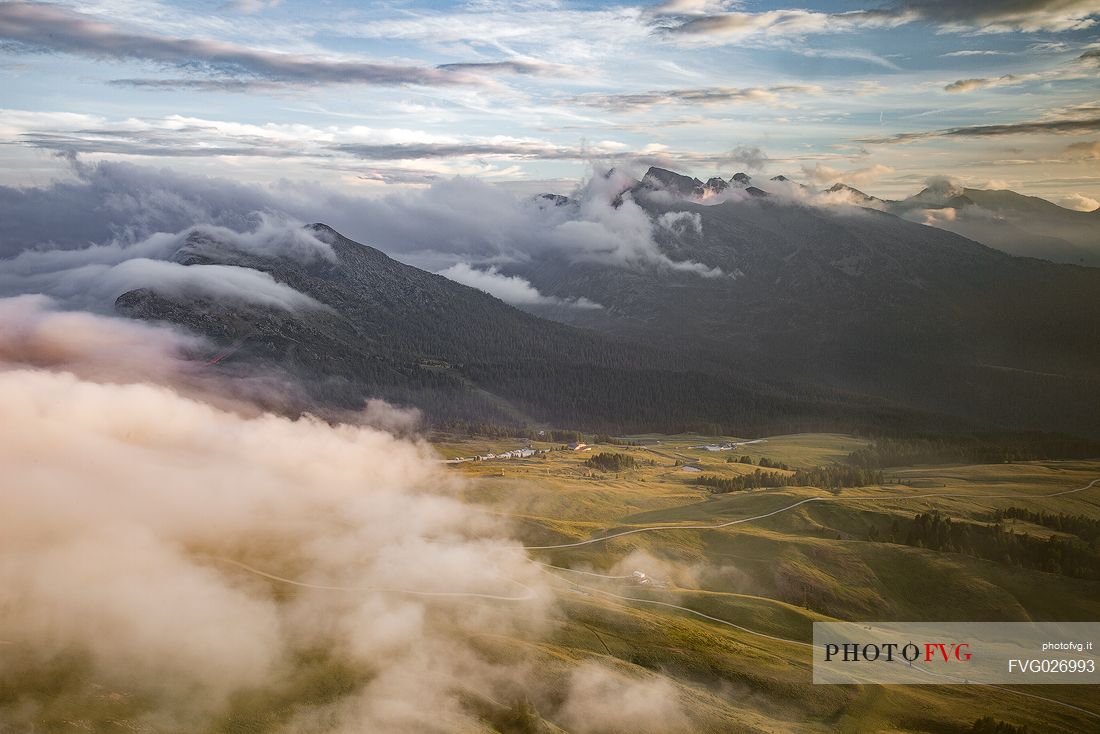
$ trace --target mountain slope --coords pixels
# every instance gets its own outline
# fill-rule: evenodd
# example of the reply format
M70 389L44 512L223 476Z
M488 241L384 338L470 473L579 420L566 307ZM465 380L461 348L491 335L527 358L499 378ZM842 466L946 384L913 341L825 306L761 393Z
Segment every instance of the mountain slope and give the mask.
M1100 340L1096 339L1100 316L1100 270L1059 265L1009 256L953 234L872 210L807 207L771 198L704 206L688 200L675 202L639 195L637 199L653 218L672 210L699 214L703 232L664 237L661 248L673 260L692 260L724 270L725 278L708 278L654 267L637 269L545 259L512 269L544 292L598 297L606 311L569 315L575 322L634 338L696 346L755 378L872 394L920 408L1008 426L1097 430L1100 420L1090 406L1100 404Z
M1042 258L1055 262L1100 267L1100 216L1095 212L1083 212L1066 209L1041 198L1027 196L1006 190L990 190L950 187L945 190L926 189L904 200L886 203L888 210L901 216L956 233L1013 255Z
M331 246L336 259L300 259L243 252L207 233L194 232L174 258L183 265L224 264L256 269L316 300L319 306L294 311L143 288L122 294L115 303L120 312L134 317L176 323L208 337L229 356L211 359L210 369L221 369L226 362L276 369L300 387L306 402L297 409L357 408L365 398L380 397L422 408L433 421L545 422L604 430L683 429L723 425L749 431L772 426L792 429L841 423L850 426L900 421L900 413L878 402L821 392L794 397L744 380L722 365L542 319L514 308L482 292L398 262L375 249L356 243L323 225L312 225L313 233Z

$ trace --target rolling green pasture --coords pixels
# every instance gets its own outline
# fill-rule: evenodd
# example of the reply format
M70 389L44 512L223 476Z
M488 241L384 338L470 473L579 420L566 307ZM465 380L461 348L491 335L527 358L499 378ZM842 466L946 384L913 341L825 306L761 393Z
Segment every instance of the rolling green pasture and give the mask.
M872 528L883 538L893 523L933 509L954 519L991 524L993 511L1011 506L1100 518L1100 487L1068 496L1044 498L1039 495L1079 487L1100 476L1100 462L1073 461L965 466L896 467L886 470L884 485L828 492L808 486L750 490L715 496L693 483L700 472L730 476L757 468L727 461L729 456L767 457L796 469L838 462L866 441L835 434L798 434L715 453L698 447L734 438L650 435L626 437L642 446L594 446L591 453L557 450L533 458L464 463L448 469L467 478L465 498L511 520L514 533L528 546L560 545L651 525L712 525L771 512L803 499L822 498L770 517L718 529L672 529L640 533L579 547L530 551L533 558L548 565L547 576L558 597L554 632L548 641L495 641L498 655L523 655L560 677L585 659L599 659L625 676L663 678L675 685L695 732L967 732L978 717L988 716L1038 732L1100 731L1100 698L1087 686L995 688L979 686L813 686L807 647L815 620L912 621L1100 621L1100 584L959 554L870 539ZM450 438L435 443L448 458L519 448L521 441ZM610 474L586 467L584 460L600 450L629 454L637 461L634 469ZM584 574L628 575L638 569L665 584L657 588ZM1044 538L1057 532L1032 523L1018 522L1013 530ZM740 629L656 603L679 605L736 625ZM1098 712L1092 718L1059 702ZM914 498L926 494L969 496Z

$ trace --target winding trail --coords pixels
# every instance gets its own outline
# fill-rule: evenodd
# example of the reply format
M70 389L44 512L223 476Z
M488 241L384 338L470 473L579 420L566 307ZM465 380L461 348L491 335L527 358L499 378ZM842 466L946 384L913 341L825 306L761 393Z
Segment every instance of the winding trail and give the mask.
M775 636L755 630L673 603L650 599L627 596L576 583L551 572L545 571L550 575L566 583L594 594L621 601L646 604L674 609L710 621L726 626L756 637L793 645L813 650L816 645L807 642ZM1008 693L1041 701L1066 708L1100 720L1100 713L1066 702L1022 691L1002 685L972 681L968 681L968 685L978 685ZM960 677L934 673L923 666L916 665L910 667L934 678L949 679L958 682ZM624 578L622 577L606 576L603 578ZM565 569L559 569L582 573L589 573ZM539 564L545 566L549 564Z
M739 630L748 634L779 642L796 645L812 649L814 646L810 643L778 637L770 635L685 607L667 602L642 598L630 597L583 585L568 580L550 571L546 571L547 574L586 591L607 597L625 601L643 603L675 609Z
M553 550L586 546L630 535L668 530L714 530L772 517L813 502L858 501L885 502L934 498L951 499L1041 499L1070 495L1091 489L1100 482L1098 478L1081 487L1038 495L1015 493L1006 494L932 493L885 496L869 495L810 497L759 515L708 525L657 525L641 527L578 542L544 546L529 546L516 548L526 550ZM384 587L327 585L304 582L270 573L236 560L224 557L201 556L210 560L234 566L259 577L298 587L326 591L399 594L424 597L458 597L486 599L495 601L520 602L532 600L536 595L533 589L518 581L506 579L526 591L522 596L508 596L475 592L429 591ZM556 566L543 562L535 561L544 573L572 586L603 597L629 603L647 604L672 609L767 640L813 649L812 643L770 635L684 606L658 600L628 596L576 583L548 569L613 580L626 580L633 576L614 576ZM1098 719L1100 714L1076 705L1003 686L985 683L971 683L1011 694L1029 698L1062 707ZM937 677L943 677L928 671L921 671Z
M821 496L806 498L763 514L707 525L655 525L629 529L620 532L576 542L542 546L525 546L525 550L555 550L586 546L640 533L674 530L715 530L768 518L810 503L820 502L869 501L877 502L902 501L933 498L948 499L1043 499L1068 495L1088 490L1100 482L1100 477L1082 487L1045 494L1022 494L1018 492L1007 494L939 493L933 493L894 495L883 496L877 495Z
M278 582L298 587L317 590L362 593L379 593L398 594L425 597L462 597L487 599L497 601L519 602L533 600L536 595L533 589L514 579L506 579L509 583L514 584L525 590L525 594L521 596L509 596L472 592L442 591L429 591L384 587L323 585L304 582L270 573L236 560L224 557L206 556L199 557L237 567L254 575Z
M946 493L927 493L916 495L896 495L884 497L880 495L865 495L841 497L810 497L760 515L709 525L659 525L642 527L578 542L546 546L527 546L526 550L552 550L585 546L639 533L667 530L715 530L771 517L812 502L853 500L890 501L937 498L952 499L1042 499L1070 495L1088 490L1100 483L1097 477L1084 486L1040 495L1014 493L1002 494ZM677 610L761 638L811 649L815 645L803 641L773 636L684 606L658 600L627 596L574 582L546 569L552 569L612 580L623 580L631 577L608 575L556 566L536 561L546 573L564 582L593 594L625 602L645 604ZM971 682L995 690L1040 701L1072 710L1090 717L1100 719L1100 713L1066 702L996 684ZM917 668L932 677L945 677L922 668Z

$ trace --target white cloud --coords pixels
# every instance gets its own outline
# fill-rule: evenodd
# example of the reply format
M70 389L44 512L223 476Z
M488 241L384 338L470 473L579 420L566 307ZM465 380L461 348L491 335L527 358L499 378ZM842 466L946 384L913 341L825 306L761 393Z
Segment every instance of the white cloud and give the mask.
M946 32L978 31L991 33L1083 30L1094 26L1100 11L1093 0L1023 0L1011 3L991 3L984 0L959 0L953 3L936 0L916 0L911 2L881 9L844 11L831 13L802 9L780 9L752 12L740 10L684 14L680 23L664 24L661 28L674 40L692 43L725 43L752 38L779 39L829 33L845 33L867 28L891 28L919 21L930 21Z
M133 31L113 22L59 6L15 1L0 3L0 38L34 49L73 54L98 59L145 61L178 68L204 75L208 84L228 83L231 87L257 80L266 85L356 84L390 86L410 84L432 86L476 85L485 83L484 78L467 71L452 71L426 66L390 64L357 58L309 55L279 52L222 41ZM250 0L244 5L255 6L255 0Z
M825 185L833 183L844 183L854 185L858 185L871 182L895 171L892 167L880 164L854 169L844 170L816 162L812 167L804 163L801 167L803 172L809 180L819 185Z
M1094 211L1100 208L1100 201L1077 193L1074 193L1061 198L1056 202L1062 207L1078 211Z
M580 734L611 734L628 731L644 734L686 733L691 730L690 723L679 700L676 689L669 681L654 676L638 677L634 674L592 663L585 663L572 674L560 715L570 731Z
M1005 52L993 50L961 50L942 54L940 55L943 57L962 57L983 56L1004 55Z
M68 307L103 312L112 312L115 299L127 291L144 288L171 295L187 294L242 301L268 307L288 310L322 308L315 300L285 284L276 282L270 274L250 268L218 263L220 248L271 256L290 256L302 259L331 256L331 248L295 226L266 222L256 230L240 233L222 228L198 227L175 234L155 234L132 244L117 241L75 249L28 249L5 261L0 276L0 296L34 293L46 294ZM184 247L214 262L186 265L169 260Z
M437 273L459 283L485 292L515 306L563 306L584 309L598 309L602 306L586 298L562 298L543 295L523 277L503 275L495 265L485 269L476 269L463 261Z
M478 720L460 705L466 685L507 700L525 671L484 661L469 642L474 637L531 628L544 600L539 570L508 540L497 521L455 499L456 478L442 474L430 448L371 428L225 411L156 384L98 382L71 374L4 365L0 372L0 399L5 411L0 447L6 490L0 494L0 531L5 548L0 570L0 624L6 644L0 671L3 686L34 706L5 706L5 724L23 731L76 710L101 713L104 697L117 696L133 729L211 730L233 713L233 702L243 697L262 708L285 706L288 681L321 676L347 683L332 700L296 702L287 731L317 730L309 720L325 721L325 730L423 732L427 718L475 729ZM45 698L35 682L47 679L57 688ZM305 586L259 577L266 572Z

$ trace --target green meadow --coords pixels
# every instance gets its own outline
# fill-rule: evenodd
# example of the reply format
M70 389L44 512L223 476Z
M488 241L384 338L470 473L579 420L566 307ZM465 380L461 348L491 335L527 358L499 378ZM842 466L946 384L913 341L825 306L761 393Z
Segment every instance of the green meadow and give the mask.
M946 548L924 547L903 537L918 513L934 513L978 532L996 526L998 513L1012 507L1100 520L1100 487L1056 498L1041 495L1082 487L1100 476L1100 461L1059 461L885 468L882 485L833 489L794 486L746 490L715 495L695 482L703 474L730 477L755 471L762 457L794 469L834 465L868 442L834 433L778 436L719 452L702 447L745 439L688 435L618 437L641 445L594 445L590 451L570 451L548 443L531 442L532 447L554 449L529 458L464 462L448 468L467 479L464 499L506 519L526 546L559 546L655 525L670 527L573 547L529 551L542 564L558 599L548 638L503 637L483 642L486 654L538 664L549 685L585 661L597 659L627 677L664 680L673 687L696 732L970 732L983 716L1034 732L1100 731L1100 704L1089 686L813 686L808 643L814 621L1092 621L1100 619L1100 581ZM432 440L444 458L496 453L521 447L521 440L439 436ZM999 529L1041 540L1071 535L1036 522L1006 519ZM600 451L632 457L633 467L617 472L599 471L585 462ZM530 704L511 731L555 731L536 703ZM808 498L822 498L767 517L722 528L677 529L683 525L710 526L766 514ZM597 575L628 577L638 570L652 583Z

